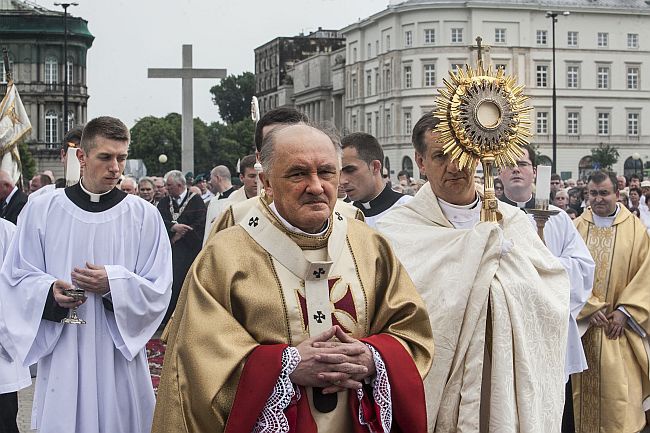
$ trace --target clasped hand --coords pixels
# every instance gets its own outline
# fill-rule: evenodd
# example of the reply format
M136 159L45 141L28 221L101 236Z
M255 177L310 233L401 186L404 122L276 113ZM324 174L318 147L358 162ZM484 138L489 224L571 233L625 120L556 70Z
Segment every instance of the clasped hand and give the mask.
M92 263L86 263L86 268L74 268L71 274L72 282L78 287L88 292L95 293L99 295L104 295L110 291L110 286L106 270L104 266L91 264Z
M616 309L606 316L602 310L599 310L592 315L590 319L590 325L596 327L601 327L606 328L605 333L609 339L617 339L622 335L627 321L627 316L622 312Z
M297 385L324 388L323 393L335 393L347 388L355 390L362 387L364 379L374 375L376 371L372 353L365 344L345 334L339 326L334 326L318 336L304 341L296 347L301 357L301 361L290 376L291 381ZM335 336L339 341L329 341Z

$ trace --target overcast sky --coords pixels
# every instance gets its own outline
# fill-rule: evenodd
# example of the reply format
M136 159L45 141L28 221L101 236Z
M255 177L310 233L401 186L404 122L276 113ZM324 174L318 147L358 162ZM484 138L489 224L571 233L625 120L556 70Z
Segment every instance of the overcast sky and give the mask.
M160 116L181 111L181 79L147 79L147 68L181 68L181 45L193 44L193 66L199 68L226 68L229 74L239 74L245 71L254 72L254 48L259 46L278 36L293 36L301 32L308 33L319 28L338 29L387 8L388 0L125 0L75 0L80 5L69 9L70 14L86 19L91 32L95 37L93 45L88 52L87 81L90 98L88 102L88 119L105 114L121 118L130 127L140 118L149 115ZM218 81L207 79L194 80L194 115L209 123L218 120L218 110L211 100L209 90ZM44 7L55 10L54 1L31 0Z

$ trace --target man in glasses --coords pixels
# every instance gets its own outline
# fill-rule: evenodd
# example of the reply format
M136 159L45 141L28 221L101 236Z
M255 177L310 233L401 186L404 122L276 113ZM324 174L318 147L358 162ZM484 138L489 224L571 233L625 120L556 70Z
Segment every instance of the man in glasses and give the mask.
M560 261L569 275L571 286L569 327L565 368L566 396L562 432L573 432L573 421L572 392L569 378L571 374L582 372L588 368L581 342L580 335L576 320L580 312L591 295L591 289L593 284L595 264L584 242L575 228L570 217L562 210L547 221L544 230L544 238L547 247ZM535 207L535 197L533 193L533 186L536 176L536 152L529 146L523 146L523 154L517 160L515 166L502 169L500 175L504 188L504 197L500 200L522 209ZM533 218L529 215L532 225L535 226ZM554 206L550 206L551 209L560 210Z
M576 432L636 432L642 430L646 423L643 402L649 388L647 344L643 344L650 330L650 254L650 237L639 219L635 218L626 207L617 203L619 192L616 176L612 172L598 171L590 176L588 183L589 204L592 205L574 222L596 262L596 275L592 295L578 317L578 323L588 328L582 338L589 369L572 377L576 420Z

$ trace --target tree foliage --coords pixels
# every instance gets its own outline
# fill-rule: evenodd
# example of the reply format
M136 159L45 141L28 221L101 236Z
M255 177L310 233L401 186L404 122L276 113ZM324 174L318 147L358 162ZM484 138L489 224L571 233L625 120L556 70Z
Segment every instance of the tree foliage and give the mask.
M21 142L18 146L21 167L21 171L23 179L28 183L36 173L36 164L27 144L25 142Z
M595 169L597 165L602 169L611 170L613 165L618 161L619 155L618 150L614 147L608 144L600 143L598 147L591 149L592 161Z
M213 96L213 101L219 110L220 117L228 124L233 124L250 117L250 103L255 91L255 80L254 75L250 72L245 72L240 75L230 75L224 79L217 85L213 86L210 90Z
M222 164L227 166L234 172L237 160L252 152L254 139L254 125L250 117L232 124L214 123L208 125L199 118L194 118L194 175L209 172L214 166ZM170 170L181 168L181 137L182 125L181 116L176 113L171 113L164 117L147 116L139 120L131 130L131 142L129 158L144 160L149 175L162 175ZM158 161L161 154L166 154L167 162L163 164Z

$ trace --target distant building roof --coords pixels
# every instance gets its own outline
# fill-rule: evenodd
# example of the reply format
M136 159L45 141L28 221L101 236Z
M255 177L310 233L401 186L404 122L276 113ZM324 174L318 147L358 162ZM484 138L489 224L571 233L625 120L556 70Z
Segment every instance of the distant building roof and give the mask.
M64 13L62 12L47 9L41 6L26 0L0 0L0 12L4 13L10 11L18 13L25 13L43 15L61 15Z
M505 6L516 5L536 7L567 8L583 8L622 9L645 10L650 11L650 0L408 0L397 4L393 4L394 8L409 5L423 5L430 4L451 5L455 4L462 5L483 5Z

